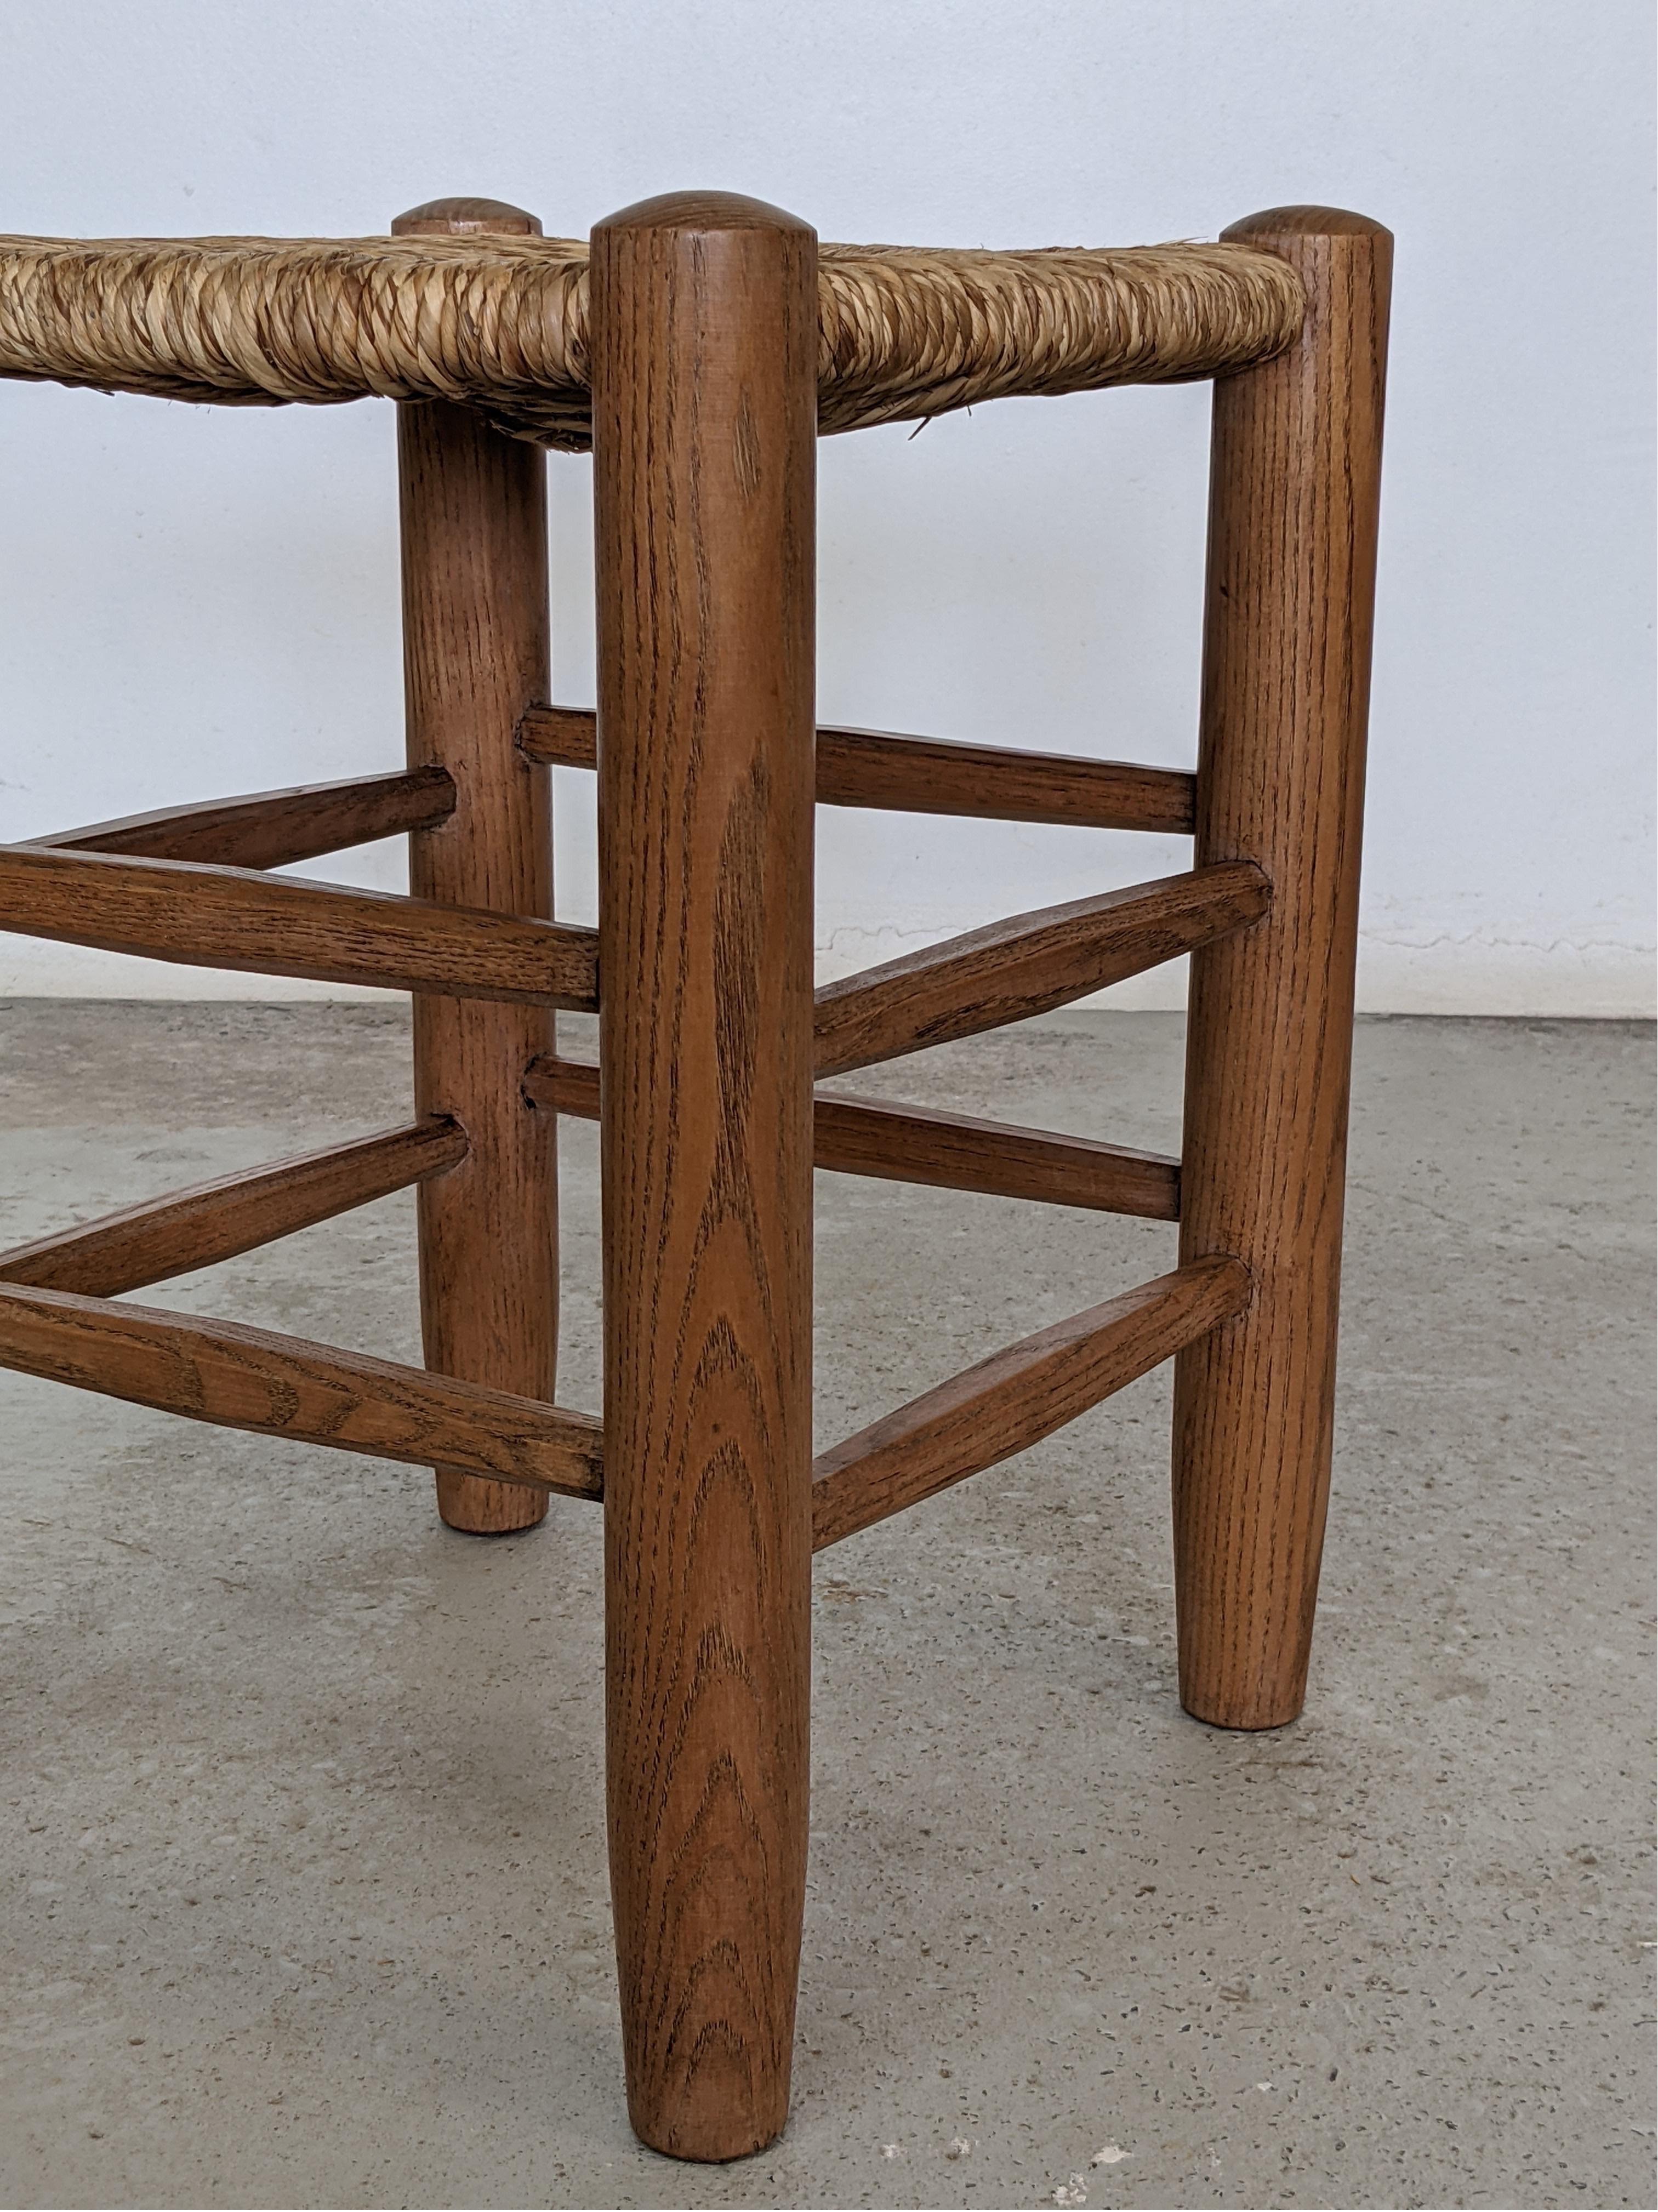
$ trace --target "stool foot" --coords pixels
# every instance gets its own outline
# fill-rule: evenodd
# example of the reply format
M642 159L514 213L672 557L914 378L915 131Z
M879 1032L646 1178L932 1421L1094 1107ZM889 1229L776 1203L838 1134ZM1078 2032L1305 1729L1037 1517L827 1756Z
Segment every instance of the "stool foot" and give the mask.
M444 1525L458 1533L483 1536L513 1534L539 1524L547 1513L547 1501L515 1486L486 1482L457 1471L435 1468L436 1505Z

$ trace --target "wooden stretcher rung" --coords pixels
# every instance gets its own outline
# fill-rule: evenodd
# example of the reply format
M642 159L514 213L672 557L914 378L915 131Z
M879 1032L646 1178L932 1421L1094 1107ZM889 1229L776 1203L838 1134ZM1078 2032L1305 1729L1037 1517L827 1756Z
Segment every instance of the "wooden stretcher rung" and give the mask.
M1271 902L1268 879L1253 862L1222 862L1172 877L1007 919L821 988L816 995L816 1067L819 1077L846 1072L1041 1014L1228 935L1260 918Z
M191 965L308 978L471 999L527 1002L586 1011L597 1007L597 937L595 932L519 916L224 866L21 844L0 848L0 928Z
M602 1495L602 1425L588 1416L443 1376L246 1326L51 1290L0 1285L0 1365L211 1424L423 1466L443 1465L540 1490L590 1498Z
M817 800L823 805L1181 835L1193 832L1195 779L1189 772L1125 763L821 725L817 732ZM591 769L597 764L594 711L547 706L529 710L519 725L519 747L535 762Z
M1175 1158L1090 1139L883 1102L818 1092L814 1105L814 1165L822 1170L1167 1220L1178 1219L1180 1163ZM598 1120L599 1109L598 1068L592 1063L545 1056L532 1062L525 1078L525 1092L537 1106L584 1120Z
M812 1501L813 1548L819 1551L1029 1447L1246 1309L1252 1295L1249 1271L1235 1257L1216 1256L1195 1261L998 1352L825 1453L815 1462Z
M442 768L434 766L361 778L294 787L121 817L30 842L50 848L222 865L258 870L278 867L386 837L435 826L454 811L454 781Z
M127 1207L0 1253L0 1281L105 1297L210 1266L443 1172L465 1158L468 1140L454 1121L435 1116L422 1122L227 1176Z

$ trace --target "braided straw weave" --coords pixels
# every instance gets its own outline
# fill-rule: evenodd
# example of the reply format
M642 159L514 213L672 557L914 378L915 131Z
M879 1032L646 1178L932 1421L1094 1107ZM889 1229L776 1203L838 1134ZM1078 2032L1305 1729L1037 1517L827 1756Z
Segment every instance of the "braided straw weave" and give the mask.
M447 399L475 406L510 434L569 451L589 446L587 248L583 241L471 234L450 239L68 240L0 237L0 375L228 404L332 404L367 396ZM997 397L1062 393L1122 383L1189 380L1242 369L1280 351L1300 331L1305 302L1299 279L1282 259L1242 245L1180 244L1145 248L1000 252L824 246L820 260L820 428L826 433L926 417Z

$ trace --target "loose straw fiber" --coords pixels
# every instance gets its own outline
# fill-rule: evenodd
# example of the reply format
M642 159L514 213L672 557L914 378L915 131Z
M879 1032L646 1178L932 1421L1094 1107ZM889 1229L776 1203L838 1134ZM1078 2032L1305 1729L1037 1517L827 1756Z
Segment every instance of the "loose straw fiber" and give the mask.
M471 234L451 239L70 240L0 237L0 375L228 404L332 404L367 396L447 399L474 406L512 435L569 451L589 446L587 249L584 241ZM1062 393L1122 383L1181 381L1238 370L1280 351L1300 331L1305 301L1298 278L1282 259L1242 245L1181 244L1145 248L999 252L825 245L820 258L820 428L826 433L930 416L998 397Z

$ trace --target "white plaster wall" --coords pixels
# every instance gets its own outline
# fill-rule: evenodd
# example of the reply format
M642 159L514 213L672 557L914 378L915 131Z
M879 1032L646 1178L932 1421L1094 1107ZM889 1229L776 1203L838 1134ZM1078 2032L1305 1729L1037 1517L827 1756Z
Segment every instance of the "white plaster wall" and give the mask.
M1317 198L1377 215L1399 234L1361 981L1371 1009L1622 1015L1651 1011L1650 29L1641 0L957 0L537 3L533 0L12 1L0 14L8 115L0 148L0 227L34 234L367 233L420 198L460 191L515 199L567 233L645 193L699 184L757 192L806 215L826 237L961 244L1123 243L1205 234L1257 207ZM401 748L392 410L209 410L24 386L0 389L0 835L21 836L155 805L396 765ZM1188 763L1193 753L1207 394L1183 389L1002 404L932 425L827 441L821 449L821 711L849 722ZM1108 835L825 812L820 837L820 945L826 974L1007 913L1183 865L1181 846ZM302 996L307 988L1 939L0 992ZM589 465L552 461L557 697L592 700ZM561 910L592 915L591 792L561 773ZM400 855L387 848L313 864L311 873L392 886ZM1113 994L1127 1003L1174 1003L1181 979L1167 970Z

